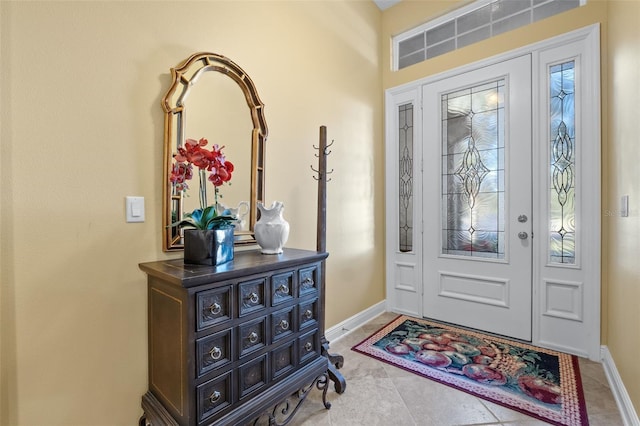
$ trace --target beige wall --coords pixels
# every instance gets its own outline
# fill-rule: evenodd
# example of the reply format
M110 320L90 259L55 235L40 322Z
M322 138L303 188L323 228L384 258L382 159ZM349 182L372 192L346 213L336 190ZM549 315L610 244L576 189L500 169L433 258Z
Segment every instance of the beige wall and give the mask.
M603 202L607 210L603 216L603 259L606 269L608 315L606 344L611 352L623 381L636 409L640 409L640 367L632 354L640 352L640 312L638 305L640 298L640 192L640 169L638 165L640 158L638 104L640 97L640 79L637 74L640 67L640 1L610 1L608 9L608 79L606 86L609 96L608 108L603 109L603 114L608 118L609 126L607 137L608 143L605 149L604 166L606 173L606 184L603 191ZM619 200L622 195L629 195L630 216L619 217Z
M402 2L383 13L383 89L393 87L470 63L596 23L601 23L602 123L603 186L602 209L602 321L601 340L609 349L635 407L640 407L640 368L633 356L640 351L640 312L637 307L640 296L640 264L637 260L640 252L640 184L638 136L640 132L640 122L637 118L637 104L640 97L640 85L637 73L640 63L640 2L623 0L618 1L588 0L587 5L436 58L395 72L390 71L390 42L392 36L423 23L431 17L437 17L466 2L440 1L409 1ZM619 199L622 194L630 195L630 218L619 218Z
M140 398L147 388L146 315L146 283L137 263L169 257L161 251L161 168L163 120L159 101L169 83L169 68L198 50L222 53L241 65L253 79L265 104L270 134L267 149L267 201L283 200L291 229L288 246L315 249L316 184L309 166L317 162L311 145L317 144L319 125L327 125L329 139L335 139L328 167L336 169L328 186L328 252L327 326L333 325L384 299L383 236L383 188L380 12L371 1L294 2L286 1L118 2L0 2L1 79L1 231L0 422L4 425L132 425L141 415ZM143 195L146 201L146 223L125 224L124 196Z

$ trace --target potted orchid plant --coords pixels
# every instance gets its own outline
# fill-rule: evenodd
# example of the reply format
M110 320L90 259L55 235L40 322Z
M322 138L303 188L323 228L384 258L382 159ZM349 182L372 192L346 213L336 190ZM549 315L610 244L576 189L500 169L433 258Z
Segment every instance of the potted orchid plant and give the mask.
M224 147L214 144L210 150L205 148L208 144L208 139L202 138L199 140L187 139L183 147L178 147L178 152L173 155L174 162L169 179L176 192L184 192L189 188L188 181L192 179L194 166L198 169L199 183L199 193L200 208L185 214L184 218L169 225L183 227L184 239L184 251L185 263L216 265L224 263L233 259L233 234L235 218L219 210L218 200L220 187L231 180L234 165L228 161L222 151ZM207 197L207 180L214 185L214 205L208 205Z

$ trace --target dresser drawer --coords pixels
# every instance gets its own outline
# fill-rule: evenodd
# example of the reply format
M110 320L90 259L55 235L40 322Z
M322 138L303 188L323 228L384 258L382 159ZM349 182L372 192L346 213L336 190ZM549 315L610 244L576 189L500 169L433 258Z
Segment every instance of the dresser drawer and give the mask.
M233 403L232 385L233 381L233 370L221 376L215 378L198 386L196 390L197 398L197 404L198 422L202 421L229 406Z
M320 344L319 339L318 330L316 329L312 331L303 335L299 339L299 359L301 364L305 363L313 359L319 355Z
M269 355L265 354L238 367L239 391L239 399L241 400L251 394L265 387L268 381L267 360Z
M271 281L271 294L272 306L274 306L292 300L294 296L294 271L283 273L272 276Z
M300 330L303 330L309 327L311 327L317 324L318 314L318 299L315 299L309 302L305 302L300 304L299 309Z
M302 297L313 294L317 294L318 290L319 282L319 265L314 265L313 267L303 268L298 271L299 275L299 296Z
M242 317L252 313L266 308L267 304L266 298L267 290L266 277L239 283L238 288L238 297L239 317Z
M232 329L228 329L200 339L196 342L197 366L198 377L215 368L221 367L230 362L234 359L233 348L233 336Z
M197 319L196 327L198 331L203 329L229 321L233 316L231 300L232 295L230 286L223 287L196 293Z
M290 308L278 311L271 314L271 331L272 341L275 342L280 339L284 338L294 333L294 307L290 307Z
M296 364L296 341L294 340L274 350L271 355L272 363L272 378L275 380L292 370Z
M263 347L267 344L267 332L266 317L262 317L257 320L243 324L238 327L238 335L239 357L242 357Z

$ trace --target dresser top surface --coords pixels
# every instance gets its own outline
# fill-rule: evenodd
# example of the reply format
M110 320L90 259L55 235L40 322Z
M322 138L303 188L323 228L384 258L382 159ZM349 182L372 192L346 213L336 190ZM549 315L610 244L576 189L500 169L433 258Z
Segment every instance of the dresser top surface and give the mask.
M150 276L154 276L186 288L196 286L210 282L225 280L247 275L261 273L281 268L294 267L301 264L320 261L328 257L328 253L324 253L307 250L285 248L282 254L272 255L262 254L260 250L236 251L233 260L225 264L213 266L185 264L183 258L143 263L139 264L140 269Z

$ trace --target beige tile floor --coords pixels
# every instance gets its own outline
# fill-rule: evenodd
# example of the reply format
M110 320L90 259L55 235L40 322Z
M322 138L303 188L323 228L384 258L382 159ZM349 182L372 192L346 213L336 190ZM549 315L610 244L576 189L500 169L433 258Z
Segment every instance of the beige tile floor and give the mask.
M454 425L545 425L546 423L405 371L352 351L351 347L359 343L398 315L393 313L385 313L331 344L331 352L344 356L344 365L341 370L347 381L346 392L338 396L331 385L327 397L333 406L328 410L323 408L320 391L313 390L290 425L348 426L353 425L443 426ZM580 366L589 420L592 426L614 426L623 424L601 364L581 358Z

